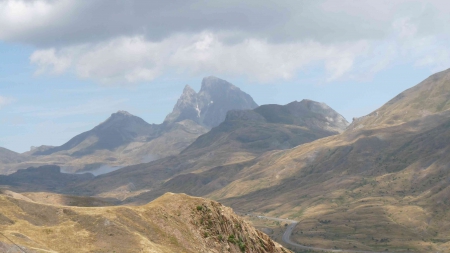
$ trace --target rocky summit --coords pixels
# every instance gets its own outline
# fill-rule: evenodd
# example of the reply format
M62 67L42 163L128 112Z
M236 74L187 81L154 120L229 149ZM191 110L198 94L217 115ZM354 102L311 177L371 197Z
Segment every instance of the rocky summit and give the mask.
M172 112L166 117L165 122L167 124L173 124L173 123L188 119L206 127L211 128L216 126L223 122L228 111L233 110L240 110L253 109L258 106L253 100L251 96L241 90L231 83L213 76L203 78L201 89L197 94L188 84L184 89L183 93L178 100Z

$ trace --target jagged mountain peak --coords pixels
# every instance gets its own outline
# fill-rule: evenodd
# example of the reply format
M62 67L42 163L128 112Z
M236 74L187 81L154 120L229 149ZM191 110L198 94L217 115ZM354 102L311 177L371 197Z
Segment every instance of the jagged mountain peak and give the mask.
M196 93L195 91L190 85L186 84L183 90L183 94L189 94Z
M210 76L208 77L203 78L201 87L200 92L209 90L214 89L240 89L227 81L214 76Z
M227 112L231 110L240 110L253 109L257 107L257 105L253 100L250 95L242 91L237 87L230 83L222 79L212 76L203 78L200 91L197 94L190 86L186 85L172 112L166 117L165 122L167 124L171 124L188 119L208 128L215 127L224 121Z

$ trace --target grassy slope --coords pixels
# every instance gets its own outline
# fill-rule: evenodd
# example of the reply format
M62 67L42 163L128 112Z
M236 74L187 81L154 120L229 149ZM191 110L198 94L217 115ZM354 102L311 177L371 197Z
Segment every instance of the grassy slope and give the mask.
M331 131L326 118L319 112L312 112L306 107L301 105L310 103L319 104L312 101L294 102L285 106L273 105L264 105L252 111L231 112L227 120L207 133L201 136L178 156L173 156L150 163L133 166L99 177L92 181L76 187L83 190L82 194L109 196L110 197L121 195L123 187L132 183L136 190L146 189L150 191L140 198L145 202L155 198L165 191L184 192L195 194L202 194L222 187L230 183L231 173L243 167L256 162L255 158L267 151L288 148L338 133L336 129L341 129L331 123ZM303 110L295 111L297 115L286 109L294 106L299 107ZM281 111L283 118L277 118L273 115ZM328 113L339 115L327 107ZM187 179L190 184L183 184ZM198 191L192 188L203 188Z
M25 169L34 166L34 167L51 164L62 166L67 171L73 172L78 171L87 171L98 168L102 165L107 164L110 166L127 166L144 162L148 159L155 159L177 154L191 144L199 136L207 132L207 129L190 121L177 122L172 128L153 139L149 141L145 140L133 141L111 149L100 148L81 155L73 155L91 145L95 145L97 138L88 138L78 145L68 150L61 151L48 155L31 155L30 152L23 154L17 154L15 160L8 161L4 159L2 150L0 150L0 174L10 174L20 169Z
M231 209L209 200L191 197L184 195L169 193L146 205L131 207L75 207L46 205L11 197L4 195L0 195L0 229L7 237L28 250L38 252L225 252L240 252L243 248L248 252L287 252L282 247L270 240L268 236L258 231L233 213ZM4 238L0 238L3 247L11 243Z
M236 177L240 178L222 189L211 193L206 196L217 199L242 211L264 213L269 216L279 216L293 218L301 221L294 233L293 238L302 244L333 248L362 249L380 251L387 249L401 251L412 250L418 252L450 252L450 246L450 199L450 172L449 167L450 159L447 155L450 151L450 112L443 107L431 114L431 109L443 102L431 95L446 96L435 92L450 87L449 71L431 77L404 95L381 108L396 108L392 113L378 114L380 125L375 125L373 118L377 114L364 118L343 134L322 139L289 150L268 154L256 164L242 169ZM424 105L428 116L421 114L392 123L392 118L402 110L408 110L418 94L423 94L423 90L427 90L430 95L428 99L420 101L420 105ZM423 110L416 108L418 113Z

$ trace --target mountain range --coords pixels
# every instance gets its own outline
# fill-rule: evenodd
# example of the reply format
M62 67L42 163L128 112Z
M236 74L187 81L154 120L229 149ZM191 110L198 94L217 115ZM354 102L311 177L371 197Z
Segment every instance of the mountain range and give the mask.
M230 109L242 110L254 108L258 106L249 95L227 81L211 76L203 79L201 89L198 94L187 85L172 111L162 124L149 124L142 119L125 111L119 111L111 115L107 120L90 130L74 137L64 144L56 147L48 146L41 146L23 154L16 154L5 149L0 150L0 161L3 166L0 173L9 174L19 169L48 164L59 165L67 172L87 172L92 171L95 175L105 171L109 171L129 165L147 162L168 156L177 154L189 145L199 136L205 133L211 128L221 123Z
M242 214L250 214L254 217L272 217L298 221L289 237L296 244L324 249L360 252L450 252L450 207L450 175L448 154L450 150L450 69L433 75L417 85L401 93L378 109L364 117L354 119L350 125L341 115L323 103L305 100L284 105L257 105L242 92L232 96L243 103L235 103L243 108L229 108L226 112L213 104L219 101L206 83L215 84L220 88L230 87L227 82L213 77L205 78L198 94L187 86L173 111L161 125L148 125L148 129L158 129L162 132L145 130L142 135L122 134L120 140L134 142L143 136L158 135L177 124L188 121L205 129L177 152L147 163L134 164L100 176L78 175L77 183L57 184L52 181L74 180L62 178L58 168L38 167L0 177L0 184L26 195L28 191L48 191L64 194L76 195L80 198L94 198L111 204L144 205L151 201L157 201L168 192L183 193L219 201ZM284 231L284 224L254 218L252 222L278 242L290 247L278 231ZM50 156L62 152L105 148L103 142L82 141L74 146L67 144L70 149L42 148L40 152L57 152L40 156ZM47 170L45 179L30 180L34 174ZM2 150L2 157L8 157L13 163L18 155ZM209 110L214 110L223 116L212 116ZM224 96L231 101L230 95Z

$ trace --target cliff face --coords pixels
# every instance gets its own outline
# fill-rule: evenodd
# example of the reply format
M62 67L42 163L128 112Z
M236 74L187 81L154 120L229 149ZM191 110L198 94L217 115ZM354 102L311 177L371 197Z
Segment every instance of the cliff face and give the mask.
M215 77L211 76L203 79L201 89L198 94L189 86L187 85L184 90L173 110L165 119L165 124L174 124L172 123L188 119L193 121L203 126L211 128L216 126L225 120L227 112L231 110L240 110L253 109L258 106L248 94L242 91L237 87L226 81Z

